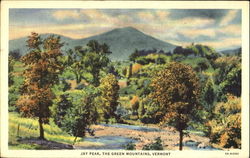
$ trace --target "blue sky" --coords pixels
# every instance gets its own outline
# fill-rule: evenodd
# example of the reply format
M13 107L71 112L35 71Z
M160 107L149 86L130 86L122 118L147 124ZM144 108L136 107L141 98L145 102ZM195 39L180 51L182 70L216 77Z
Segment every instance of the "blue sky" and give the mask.
M53 33L63 35L75 39L84 38L99 34L117 28L125 27L129 26L134 27L143 32L164 41L179 45L185 46L194 42L208 45L218 49L232 48L241 46L241 10L209 9L163 9L114 9L10 9L9 16L9 35L10 39L14 39L27 36L33 31L40 33Z

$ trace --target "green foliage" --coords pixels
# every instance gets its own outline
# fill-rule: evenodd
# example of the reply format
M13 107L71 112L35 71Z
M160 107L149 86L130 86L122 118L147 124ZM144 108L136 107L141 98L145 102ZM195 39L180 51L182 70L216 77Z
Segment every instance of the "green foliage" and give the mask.
M98 117L97 111L95 106L94 101L95 96L94 89L83 89L85 90L81 90L67 91L56 99L55 98L54 103L51 109L52 113L52 117L53 117L56 124L64 131L76 137L84 137L85 135L85 131L90 128L88 127L92 124L95 123Z
M151 123L155 124L159 123L163 116L163 115L160 111L160 106L154 102L148 97L146 97L141 100L141 106L145 107L144 108L144 111L142 107L142 109L139 110L141 110L139 114L141 113L141 115L139 115L140 119L141 122L144 123Z
M13 57L9 56L8 59L8 81L9 87L14 84L13 77L13 69L14 71L13 65L14 67L14 62L15 62Z
M67 53L68 57L67 61L68 69L74 73L77 83L80 83L83 79L87 81L96 86L100 85L99 84L100 71L109 64L109 60L107 56L107 55L111 53L109 50L108 44L107 46L104 42L104 44L100 44L96 41L89 41L87 44L88 47L86 49L81 47L82 46L76 46L74 50L70 49ZM85 75L86 73L90 73L92 75L92 79L90 81Z
M131 142L125 145L125 150L136 150L135 145L135 144Z
M230 57L222 57L218 58L215 62L215 67L218 68L219 68L219 70L216 76L216 84L218 84L220 89L220 92L219 97L221 97L226 94L229 93L236 96L241 96L241 58L236 56L232 56Z
M21 58L21 54L19 49L14 50L9 52L9 57L13 58L15 60L19 60Z
M142 65L147 65L151 63L160 64L158 65L163 64L165 64L170 62L171 61L171 57L167 56L163 54L150 54L146 56L140 56L135 59L135 63L136 62Z
M203 57L188 57L183 60L181 60L181 63L187 64L191 66L192 66L192 68L198 72L206 70L211 67L210 63L209 63L208 59L207 59Z
M215 143L222 147L229 148L231 147L236 148L241 148L241 98L238 98L234 96L227 96L227 102L221 102L217 103L217 104L213 112L214 112L215 117L206 124L209 129L209 135L211 142Z
M21 67L23 66L20 62L16 61L12 58L11 61L11 63L9 63L9 67L12 67L10 68L9 69L9 88L8 93L9 91L8 99L9 111L18 111L16 104L17 101L20 96L20 90L21 86L23 83L24 79L20 74L23 70L21 68L17 69L17 67Z
M139 102L138 114L139 118L142 118L143 116L146 112L144 105L142 101Z
M156 138L154 143L148 144L144 146L143 146L142 150L163 150L162 139L161 141L160 137L158 137Z
M14 113L12 112L10 113L9 114L9 128L8 132L9 136L9 148L12 149L44 149L44 147L42 146L37 145L33 144L24 144L19 142L18 139L22 138L23 139L38 137L39 135L39 129L38 118L27 118L21 117L18 113ZM65 132L61 130L58 126L53 123L53 121L50 121L49 124L45 124L44 127L44 133L47 140L51 141L55 141L60 143L73 144L75 138L69 135ZM78 141L82 140L78 138L77 141Z
M117 119L115 112L118 105L119 91L119 87L118 82L114 75L110 74L109 73L106 77L101 79L101 83L99 87L101 95L100 96L98 99L99 107L101 111L101 116L106 121L104 122L108 122L109 119L114 118L112 119Z
M140 56L140 54L138 50L137 49L129 56L129 60L135 62L135 59Z
M203 95L202 93L203 98L202 98L205 102L205 104L208 105L204 108L209 112L212 112L213 108L213 104L215 100L216 96L216 94L214 88L213 82L211 78L210 77L207 81L207 82L204 88L203 89Z

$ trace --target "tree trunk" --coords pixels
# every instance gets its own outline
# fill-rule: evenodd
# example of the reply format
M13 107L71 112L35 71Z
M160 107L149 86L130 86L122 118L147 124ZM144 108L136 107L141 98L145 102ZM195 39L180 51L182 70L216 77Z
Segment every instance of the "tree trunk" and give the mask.
M77 136L75 136L75 138L73 144L74 145L77 139Z
M179 131L180 135L179 145L179 149L181 152L183 145L182 143L183 139L183 130L181 130Z
M44 132L42 119L39 117L39 121L40 133L39 139L45 139L44 136Z

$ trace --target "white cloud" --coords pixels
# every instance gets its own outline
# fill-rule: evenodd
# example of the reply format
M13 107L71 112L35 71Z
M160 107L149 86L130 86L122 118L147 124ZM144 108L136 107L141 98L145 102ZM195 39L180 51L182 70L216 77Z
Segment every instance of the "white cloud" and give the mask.
M189 39L194 39L200 36L201 36L215 37L216 36L216 32L215 29L210 28L208 29L184 29L177 32L185 36L186 37L191 38Z
M59 10L54 12L53 12L52 16L57 19L59 20L70 19L68 18L78 19L82 16L81 15L77 10Z
M224 26L229 24L229 22L231 22L236 16L238 11L236 10L230 10L225 17L221 20L220 25L220 26Z
M27 36L33 31L40 33L54 33L66 36L73 38L83 38L95 35L111 30L115 28L120 27L132 26L145 33L162 40L167 40L179 45L188 45L192 42L184 42L179 38L178 34L181 34L190 39L190 41L195 38L199 38L199 36L207 36L212 38L216 38L221 41L204 41L203 44L207 44L213 46L214 48L218 48L226 46L240 45L241 41L237 38L231 38L233 36L241 36L241 25L225 25L235 18L236 14L236 11L232 10L228 12L228 13L221 22L219 27L216 27L214 19L194 17L192 18L188 17L181 19L173 19L169 17L169 12L164 10L142 11L136 13L132 15L128 14L111 15L106 13L101 10L91 9L87 9L85 10L58 10L53 12L52 16L58 20L64 21L63 20L72 18L77 20L78 18L80 23L76 24L65 24L43 25L32 26L28 24L25 26L10 26L10 39L13 39L21 37ZM88 23L83 24L80 20L84 18L88 19ZM230 38L224 39L223 40L224 35L226 35ZM223 34L222 36L217 38L218 34Z
M241 25L229 25L222 27L217 30L219 33L222 33L230 35L234 35L238 36L236 35L240 36L241 34Z
M220 41L215 41L201 42L201 44L203 44L214 47L214 48L219 49L234 47L238 47L241 46L241 38L226 38L222 39L218 40Z

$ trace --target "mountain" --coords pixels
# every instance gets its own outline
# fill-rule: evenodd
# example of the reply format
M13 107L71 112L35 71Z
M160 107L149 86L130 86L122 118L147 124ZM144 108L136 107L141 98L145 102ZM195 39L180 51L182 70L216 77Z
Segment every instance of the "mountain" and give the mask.
M9 41L9 51L19 50L21 55L25 55L28 51L26 40L27 42L28 38L27 37L23 37L21 38L20 38L12 40ZM68 43L74 40L72 39L71 38L56 34L55 34L52 35L58 36L60 36L62 41L66 43ZM41 37L42 39L48 37L50 35L51 35L53 34L41 34ZM67 46L64 46L62 50L66 50Z
M220 51L220 53L224 54L225 55L235 55L239 53L241 53L241 46L240 48L228 49Z
M118 28L102 34L81 39L72 39L62 36L62 42L63 40L66 44L63 48L63 50L67 50L69 48L73 48L76 46L84 46L91 40L96 40L100 43L105 43L109 45L112 53L109 57L113 60L124 60L128 59L129 55L135 51L135 49L141 50L143 49L147 50L152 49L162 50L166 52L169 51L173 50L176 46L172 44L162 41L151 36L147 35L140 31L134 28L130 27L126 27L124 28ZM16 40L12 40L9 42L10 48L10 52L11 50L20 49L21 53L27 52L27 48L25 48L25 42L27 38L21 38ZM45 35L48 36L48 34Z

